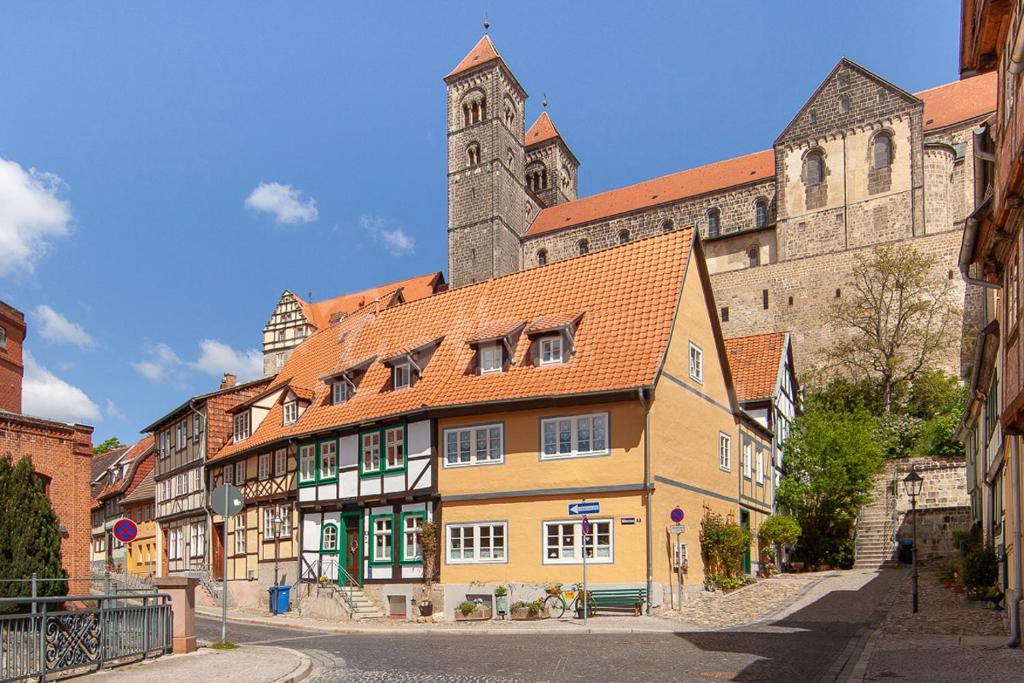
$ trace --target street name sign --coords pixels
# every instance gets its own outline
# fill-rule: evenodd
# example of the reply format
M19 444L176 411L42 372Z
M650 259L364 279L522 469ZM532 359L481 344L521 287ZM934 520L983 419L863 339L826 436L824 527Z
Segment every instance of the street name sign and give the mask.
M685 525L674 525L669 527L669 531L674 534L681 534L685 532Z
M598 501L589 501L585 502L568 504L568 513L571 515L577 515L598 514L600 511L600 505Z

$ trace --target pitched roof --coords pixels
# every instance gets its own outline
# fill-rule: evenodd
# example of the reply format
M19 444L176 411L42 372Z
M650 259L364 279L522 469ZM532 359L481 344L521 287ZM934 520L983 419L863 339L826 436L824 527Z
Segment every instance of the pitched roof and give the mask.
M100 454L94 455L91 459L91 480L94 481L99 477L121 456L131 447L129 446L122 446Z
M151 432L168 420L176 415L194 402L201 402L218 396L245 391L255 388L262 384L267 385L277 376L263 377L227 387L222 388L209 392L188 398L183 402L151 424L141 430L142 433Z
M992 72L939 86L914 94L924 102L923 125L925 131L934 130L990 113L996 110L997 83L997 71Z
M692 229L686 228L455 289L428 298L379 311L363 311L310 338L292 353L281 372L295 383L315 388L317 398L294 425L283 425L280 405L273 406L253 435L241 442L226 445L211 460L222 459L270 442L432 409L631 390L653 384L666 347L693 238ZM568 363L538 368L529 364L530 344L524 336L516 345L509 371L480 376L473 372L474 349L468 341L482 328L512 320L536 320L548 315L587 310L575 332L575 352ZM388 390L390 371L379 359L370 364L351 400L334 406L324 399L330 394L321 378L352 359L365 358L443 336L419 381L408 389Z
M151 435L147 435L135 444L129 447L120 460L119 467L124 466L128 468L124 477L108 484L98 493L93 497L100 500L119 493L123 493L129 490L133 483L137 484L145 474L149 472L154 464L149 456L153 454L154 439Z
M501 58L489 35L485 34L470 51L459 63L445 78L449 78L458 74L494 60Z
M350 293L317 302L307 302L297 295L292 295L299 304L308 321L319 330L330 325L333 317L339 314L349 315L363 307L371 304L377 299L387 299L401 290L402 299L407 302L416 300L433 294L445 283L441 272L434 272L366 289L358 292Z
M728 361L733 378L738 400L742 402L770 398L774 392L777 384L782 355L786 347L787 332L771 332L762 334L726 339L725 343Z
M772 178L775 172L775 162L773 149L754 153L671 174L632 185L547 208L539 212L529 229L528 237L624 213L715 191L741 184Z
M529 146L542 143L561 136L547 112L543 111L527 132L525 136L525 145Z
M122 499L122 503L142 502L155 499L155 490L154 471L150 470L142 479L139 484L130 490Z
M765 150L686 170L543 209L537 215L527 233L530 237L645 208L721 190L755 181L772 178L775 173L774 150ZM940 86L913 94L924 102L923 124L926 131L938 129L995 111L996 88L995 71L986 74ZM531 144L527 133L527 144Z

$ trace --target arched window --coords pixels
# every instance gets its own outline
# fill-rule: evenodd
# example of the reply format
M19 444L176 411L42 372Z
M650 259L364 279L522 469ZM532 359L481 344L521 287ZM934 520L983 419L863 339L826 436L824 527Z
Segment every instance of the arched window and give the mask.
M566 165L562 165L561 170L561 182L563 189L568 190L571 186L572 179L570 170Z
M892 140L890 135L886 133L880 133L874 139L872 148L873 166L876 169L881 169L888 168L892 162Z
M585 239L581 239L578 243L578 251L581 256L589 252L589 242Z
M515 124L515 107L507 97L504 102L504 119L508 128L514 130Z
M336 524L328 523L323 526L321 538L321 545L320 550L325 553L330 552L337 552L338 548L338 528Z
M711 238L718 237L720 233L720 211L716 208L710 210L707 215L708 225L708 237Z
M768 222L768 218L767 201L763 199L758 199L755 204L755 224L757 228L763 228L767 226Z
M807 155L805 162L805 180L808 185L818 185L823 182L824 174L824 164L823 157L820 151L813 151Z
M667 220L662 223L661 228L662 232L668 232L674 229L674 224L672 220Z
M486 119L486 97L482 90L474 90L467 94L462 103L463 123L467 126L481 121Z
M755 267L759 265L759 253L756 247L752 246L747 252L748 263L748 267Z
M630 242L630 232L627 230L621 230L618 234L618 240L619 244L624 244Z
M547 253L546 249L539 249L536 254L537 263L542 266L547 264Z
M529 188L535 192L540 191L547 188L547 178L546 169L541 162L535 161L530 163L526 170L526 181Z
M463 104L462 110L463 112L463 122L464 126L468 126L472 123L471 114L471 107L468 102Z
M480 163L480 145L476 142L472 142L467 147L467 166L470 167L474 166Z

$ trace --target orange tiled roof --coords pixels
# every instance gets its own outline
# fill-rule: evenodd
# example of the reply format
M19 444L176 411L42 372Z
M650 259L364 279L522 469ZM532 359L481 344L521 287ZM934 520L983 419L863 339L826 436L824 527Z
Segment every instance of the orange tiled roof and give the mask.
M151 469L140 482L138 485L133 487L125 496L122 500L122 503L136 502L153 500L155 496L155 491L154 470Z
M511 334L525 325L526 321L522 319L515 319L511 320L490 322L486 323L468 338L467 342L471 344L477 344L488 341L501 339Z
M119 480L106 486L95 496L98 501L117 493L122 493L131 490L132 485L137 485L146 474L152 469L153 463L149 463L146 468L146 459L153 451L154 439L152 435L147 435L135 444L128 448L121 460L121 464L127 464L129 468L124 479Z
M485 34L471 50L445 78L449 78L453 76L491 61L500 57L489 35Z
M750 154L675 173L541 210L528 230L529 237L661 204L720 190L754 181L772 178L775 174L773 149ZM923 124L925 131L938 129L995 111L996 86L995 71L986 74L921 91L914 95L924 102ZM526 144L532 144L528 132ZM539 124L539 119L530 132Z
M775 172L774 150L766 150L683 171L547 208L540 211L528 231L529 237L635 210L723 189L735 185L772 178Z
M762 334L726 339L725 343L728 361L733 378L738 400L743 402L771 397L776 387L782 354L785 348L786 332L772 332Z
M583 311L576 311L571 313L555 313L541 316L530 322L525 331L529 335L533 335L556 330L567 327L574 323L582 317Z
M525 145L528 146L538 144L561 136L547 112L544 110L527 132L525 138Z
M969 120L996 110L997 80L997 72L993 71L985 74L943 85L916 93L914 95L924 102L923 127L925 131L942 128L963 121Z
M629 390L653 383L668 340L682 278L689 256L694 232L687 228L474 284L375 313L367 308L306 340L290 356L281 372L301 385L315 387L317 398L294 425L283 425L280 405L274 406L251 437L239 443L228 444L211 459L218 460L278 440L392 417L425 409ZM530 345L525 337L515 346L511 370L482 377L470 372L474 351L467 340L494 321L531 320L550 314L585 310L575 335L575 353L567 364L537 368L526 363ZM342 365L339 357L366 358L419 340L443 337L418 382L408 389L388 390L389 370L381 361L374 361L359 382L355 397L337 406L324 400L330 394L321 378Z
M412 301L434 294L442 280L441 273L435 272L383 285L317 302L308 302L293 294L309 322L318 329L322 329L330 325L334 316L339 313L349 315L363 307L371 304L378 298L385 300L401 289L402 297L405 301Z

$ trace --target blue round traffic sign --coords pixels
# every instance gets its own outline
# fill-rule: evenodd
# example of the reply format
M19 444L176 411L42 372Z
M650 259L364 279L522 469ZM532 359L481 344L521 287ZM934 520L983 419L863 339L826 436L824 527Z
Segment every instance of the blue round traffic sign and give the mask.
M682 509L677 506L670 512L670 517L673 522L677 524L683 521L685 515Z
M587 516L582 517L582 533L588 536L591 532L591 524Z
M137 525L131 520L127 518L124 518L115 523L113 531L115 537L122 542L127 543L131 542L136 538L138 531Z

